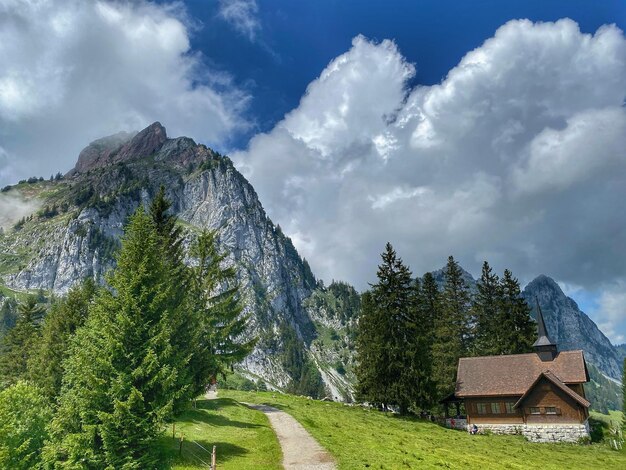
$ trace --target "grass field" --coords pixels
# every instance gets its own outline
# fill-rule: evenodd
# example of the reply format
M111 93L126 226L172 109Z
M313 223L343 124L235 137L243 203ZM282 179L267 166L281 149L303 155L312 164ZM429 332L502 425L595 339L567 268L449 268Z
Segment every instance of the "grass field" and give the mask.
M373 468L377 469L430 468L473 469L524 469L535 468L560 470L589 469L626 469L626 451L619 452L611 450L604 444L583 445L565 444L531 444L520 436L470 435L464 432L445 429L437 425L415 419L398 417L371 410L267 392L242 392L221 390L220 396L242 401L269 404L290 413L328 450L335 456L341 469Z
M216 400L198 400L196 409L187 410L177 421L175 429L177 438L173 440L171 427L165 431L161 446L167 455L168 468L178 470L207 469L210 462L210 453L212 446L216 445L217 463L220 470L236 469L263 470L280 469L281 453L277 439L264 414L250 409L228 398L220 398ZM180 433L184 435L182 455L179 455Z

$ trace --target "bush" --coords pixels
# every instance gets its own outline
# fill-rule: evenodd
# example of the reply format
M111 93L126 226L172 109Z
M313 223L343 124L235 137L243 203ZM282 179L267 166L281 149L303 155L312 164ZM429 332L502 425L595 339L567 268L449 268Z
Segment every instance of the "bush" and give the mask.
M41 451L45 441L48 437L46 426L53 416L50 405L38 387L21 380L14 385L0 392L0 468L17 470L37 468L41 460Z
M243 376L238 373L234 373L226 376L225 380L219 384L224 388L227 389L243 391L253 391L257 389L257 387L253 381Z

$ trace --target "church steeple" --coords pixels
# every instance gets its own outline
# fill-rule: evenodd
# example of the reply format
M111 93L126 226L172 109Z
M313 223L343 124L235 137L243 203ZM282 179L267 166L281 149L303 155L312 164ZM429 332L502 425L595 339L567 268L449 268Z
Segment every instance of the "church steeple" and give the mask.
M557 346L548 335L547 331L538 299L536 299L536 315L538 335L538 339L533 345L535 351L542 361L551 361L557 356Z

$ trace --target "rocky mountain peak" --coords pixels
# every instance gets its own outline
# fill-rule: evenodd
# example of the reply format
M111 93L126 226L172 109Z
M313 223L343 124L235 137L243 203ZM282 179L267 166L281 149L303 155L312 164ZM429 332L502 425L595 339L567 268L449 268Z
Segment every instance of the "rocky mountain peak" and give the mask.
M124 145L117 156L116 161L121 161L136 157L142 157L149 156L157 152L163 145L167 139L166 129L162 126L160 122L155 122L138 133L133 137L131 141Z
M94 168L106 165L116 153L120 150L122 146L134 137L137 133L120 132L119 133L98 139L92 142L80 152L77 162L73 170L68 173L68 176L78 173L85 173Z
M68 176L85 173L91 170L122 161L149 156L159 151L167 141L166 129L158 121L139 132L122 132L96 140L80 152L78 160L74 169L68 173Z
M607 376L617 380L621 379L621 364L618 353L607 337L602 333L594 322L580 309L576 302L565 294L556 281L546 275L540 275L534 279L527 285L522 294L533 311L535 317L536 302L538 301L543 314L548 334L556 343L560 350L584 349L587 361L595 365Z

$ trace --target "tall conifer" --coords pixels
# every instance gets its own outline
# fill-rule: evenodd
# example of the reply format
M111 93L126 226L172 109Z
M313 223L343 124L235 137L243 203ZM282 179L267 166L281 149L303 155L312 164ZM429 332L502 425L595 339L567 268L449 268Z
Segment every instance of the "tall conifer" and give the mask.
M51 308L43 323L41 338L28 363L28 377L37 384L48 398L56 397L60 393L63 370L63 362L67 357L70 339L79 327L83 325L87 317L89 305L94 297L96 288L92 279L88 279L81 285L73 288L66 297L56 301Z
M193 298L192 305L197 317L197 349L192 356L190 366L193 375L195 391L199 393L211 377L222 375L234 364L241 361L254 347L256 339L246 340L243 337L248 317L242 314L242 307L239 297L239 289L234 268L223 266L227 255L218 251L215 232L203 231L192 248L191 254L197 261L197 265L192 269L190 291Z
M36 296L29 296L26 301L18 305L18 318L16 324L6 335L2 340L0 348L0 389L15 383L20 379L26 378L28 361L36 347L40 334L40 324L45 312L45 307L38 303Z
M498 277L492 270L487 261L484 261L482 268L481 277L477 283L477 291L474 297L472 307L473 331L473 339L470 354L478 356L499 354L502 347L502 343L505 339L503 335L502 314L502 291Z
M502 331L502 339L499 343L501 347L499 354L517 354L531 352L533 344L536 338L536 326L530 315L531 309L521 295L521 290L519 282L507 268L504 272L501 282L502 298L502 319L500 323L500 327Z
M140 206L130 220L117 257L117 266L108 280L111 290L103 289L98 292L85 325L74 336L65 368L59 410L51 426L51 440L45 451L46 461L57 468L155 468L160 460L155 445L165 420L171 416L175 401L187 392L188 385L179 384L178 374L188 366L185 362L176 363L177 355L172 346L178 320L170 299L175 293L168 263L163 253L160 237L152 220Z
M458 359L468 352L470 339L469 324L470 295L468 286L463 278L461 268L451 255L445 268L445 284L441 299L441 313L435 320L435 342L433 346L433 377L437 385L438 398L443 398L452 392L454 388Z
M418 301L420 294L419 284L415 285L412 280L410 271L396 254L391 244L387 243L377 272L378 282L372 286L371 292L364 296L359 324L357 377L359 381L358 390L361 396L374 403L398 406L401 413L406 413L411 406L425 406L430 400L430 361L427 344L421 328L421 319Z

